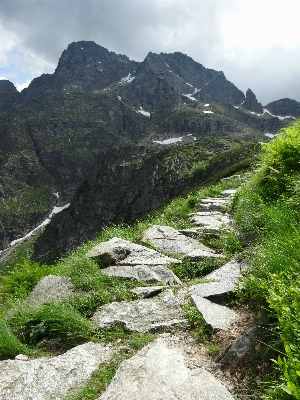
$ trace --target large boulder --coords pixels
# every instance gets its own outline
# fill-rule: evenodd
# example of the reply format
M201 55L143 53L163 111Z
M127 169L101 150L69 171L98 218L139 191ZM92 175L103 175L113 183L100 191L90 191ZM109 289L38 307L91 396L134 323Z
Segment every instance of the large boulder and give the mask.
M156 296L148 299L136 300L129 302L115 302L101 306L96 311L91 320L100 329L105 329L111 327L116 324L121 324L127 331L148 332L167 331L176 328L186 328L188 324L185 314L180 307L178 299L173 295L172 290L168 289Z
M58 400L65 398L65 396L74 394L79 388L83 384L89 380L92 374L98 367L101 364L109 361L113 353L111 349L98 343L89 342L76 347L61 355L53 357L44 357L26 361L26 357L20 357L16 360L6 360L0 362L0 399L27 400L39 400L43 399Z
M169 347L163 338L159 338L141 350L133 357L123 362L106 390L98 400L179 400L233 400L233 396L229 392L222 383L215 378L208 372L202 368L191 369L187 367L183 353L178 349Z
M49 275L41 279L41 280L34 288L28 297L27 301L36 306L39 306L43 304L52 300L57 301L64 300L76 294L76 290L75 286L71 282L71 278L62 276Z

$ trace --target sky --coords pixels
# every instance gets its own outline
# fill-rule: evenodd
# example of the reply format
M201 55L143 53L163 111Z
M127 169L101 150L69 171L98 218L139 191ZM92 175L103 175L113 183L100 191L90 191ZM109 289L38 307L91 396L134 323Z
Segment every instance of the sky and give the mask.
M226 78L244 92L249 88L256 94L258 101L265 105L272 101L287 97L300 101L300 25L299 20L300 0L113 0L0 0L0 79L9 79L20 90L28 85L33 78L45 73L53 73L63 50L73 41L91 40L104 47L119 54L126 54L131 60L142 61L150 51L154 53L172 53L178 51L188 55L205 67L224 72Z

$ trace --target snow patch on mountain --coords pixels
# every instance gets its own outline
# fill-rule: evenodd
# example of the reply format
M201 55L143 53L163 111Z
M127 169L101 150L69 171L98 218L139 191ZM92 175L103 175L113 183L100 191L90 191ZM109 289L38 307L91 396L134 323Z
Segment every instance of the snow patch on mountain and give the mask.
M131 82L136 78L130 75L132 74L130 72L126 77L122 78L120 82L117 83L120 84L127 82L129 83Z
M70 203L68 203L63 206L54 206L51 212L47 218L38 226L31 231L23 237L15 240L10 243L10 246L13 246L22 242L41 230L41 228L42 228L49 224L51 220L54 215L59 213L70 206ZM53 194L58 198L59 198L59 196L58 192Z
M141 106L139 110L137 110L137 112L149 117L150 117L150 112L148 112L142 109L142 108Z

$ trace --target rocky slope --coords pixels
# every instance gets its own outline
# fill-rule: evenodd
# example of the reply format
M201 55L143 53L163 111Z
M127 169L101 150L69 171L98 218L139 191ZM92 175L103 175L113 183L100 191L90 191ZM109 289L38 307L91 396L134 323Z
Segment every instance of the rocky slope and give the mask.
M70 45L62 54L54 74L45 74L33 80L28 88L19 93L9 81L0 81L0 95L1 151L0 177L3 190L0 202L0 248L6 247L10 241L18 238L42 221L56 199L51 193L60 193L59 204L68 202L78 187L89 175L98 156L112 147L143 145L152 146L154 141L191 135L196 139L228 137L242 141L263 141L265 133L275 134L290 119L279 119L267 113L258 116L252 112L260 111L260 106L252 92L245 95L228 80L222 72L206 68L182 53L166 54L149 53L143 62L132 61L126 56L113 53L93 42L81 41ZM26 205L26 211L14 216L15 210L20 208L28 188L32 191L39 189L43 191L43 203L37 212L35 204L38 199ZM283 112L270 104L274 112ZM293 110L292 116L298 112Z

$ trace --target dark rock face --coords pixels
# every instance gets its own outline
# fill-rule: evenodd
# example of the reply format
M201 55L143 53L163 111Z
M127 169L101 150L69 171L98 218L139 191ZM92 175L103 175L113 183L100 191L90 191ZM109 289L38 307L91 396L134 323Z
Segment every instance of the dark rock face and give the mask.
M171 54L167 54L163 53L157 54L150 52L142 63L138 67L135 72L136 77L130 86L129 93L127 94L130 99L135 98L136 104L141 106L148 110L156 110L158 105L155 99L157 92L157 77L167 83L173 93L179 95L185 95L194 93L193 97L200 101L205 101L212 100L225 103L234 104L240 104L244 99L244 94L225 78L223 73L206 68L189 57L179 52ZM174 96L177 102L179 97ZM183 98L181 102L187 100Z
M264 107L274 115L281 116L291 116L296 118L300 118L300 103L295 100L293 100L288 98L284 98L270 103Z
M246 93L246 98L243 104L243 108L244 108L252 112L259 113L257 114L262 114L263 112L263 108L260 102L259 104L258 102L255 95L252 91L251 89L248 89Z
M0 248L6 247L11 241L16 239L36 226L48 215L54 200L53 192L55 188L53 178L41 164L31 139L26 120L20 117L3 114L0 117L0 134L1 138L0 143Z
M17 90L13 83L8 80L0 80L0 112L7 111L11 110L14 104L18 101L20 97L20 93Z
M91 41L80 41L71 43L66 50L64 50L59 60L58 65L53 75L48 74L44 74L40 77L33 80L29 87L24 92L27 98L34 96L44 96L45 90L47 95L51 92L53 94L61 90L69 91L70 90L85 91L100 90L107 88L113 83L117 83L130 74L133 75L136 67L138 63L130 60L126 55L119 55L104 48Z

